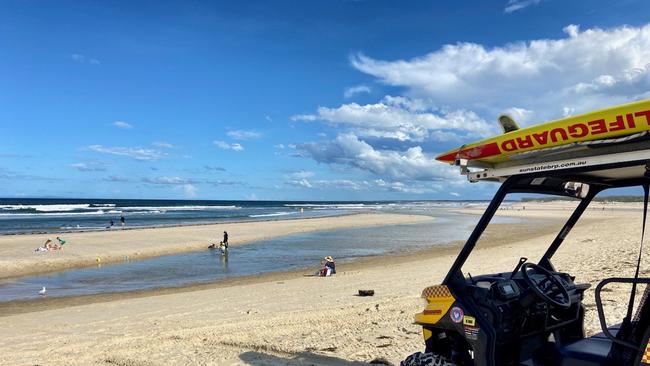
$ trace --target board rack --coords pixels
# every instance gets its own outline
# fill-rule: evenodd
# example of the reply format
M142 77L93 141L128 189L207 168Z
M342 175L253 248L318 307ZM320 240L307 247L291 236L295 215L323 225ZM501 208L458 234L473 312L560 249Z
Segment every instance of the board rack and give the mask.
M503 181L511 176L544 173L562 173L570 170L595 172L601 167L614 168L618 166L628 166L650 162L650 136L647 131L616 139L600 140L576 143L559 147L526 152L513 156L507 161L499 163L487 163L469 159L457 158L454 165L460 167L461 174L466 175L469 182L488 181Z

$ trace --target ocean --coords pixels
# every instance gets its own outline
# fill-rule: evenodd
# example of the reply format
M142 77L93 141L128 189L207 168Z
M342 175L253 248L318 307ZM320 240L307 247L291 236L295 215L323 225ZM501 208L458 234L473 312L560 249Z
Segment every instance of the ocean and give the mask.
M426 212L440 208L459 207L478 202L456 201L380 201L376 202L342 201L237 201L205 200L135 200L113 199L30 199L0 199L0 234L45 233L110 229L110 221L116 226L120 226L120 217L124 216L128 227L149 227L217 223L239 221L259 221L331 216L367 211L375 211Z

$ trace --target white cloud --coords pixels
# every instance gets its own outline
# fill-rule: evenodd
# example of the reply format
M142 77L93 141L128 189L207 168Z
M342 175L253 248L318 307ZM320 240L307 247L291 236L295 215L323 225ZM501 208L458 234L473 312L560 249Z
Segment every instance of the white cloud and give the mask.
M147 178L143 178L142 181L146 183L152 184L169 185L183 185L191 183L189 180L176 176L161 176L159 177Z
M504 9L504 12L509 14L519 10L521 10L532 5L536 5L540 3L542 1L540 0L509 0L506 5Z
M158 141L152 143L153 146L161 148L165 148L169 149L174 148L174 145L170 143L163 141Z
M188 197L192 198L197 196L198 191L196 187L194 185L190 184L186 184L182 186L182 187L186 197Z
M495 127L488 124L473 112L463 110L447 111L440 111L423 100L401 97L385 96L380 102L373 104L360 105L356 103L344 104L336 108L319 107L316 114L298 115L293 116L292 120L313 121L323 121L331 125L345 127L362 137L394 139L402 141L423 141L429 139L432 132L444 130L447 134L462 135L466 137L480 137L489 135Z
M293 180L290 180L285 183L289 185L292 186L306 188L312 188L312 184L306 179L297 179Z
M84 172L97 171L106 171L107 168L105 163L97 162L89 162L85 163L74 163L68 164L68 167Z
M261 137L262 135L260 132L252 130L232 130L227 132L227 135L233 139L238 140L246 140L257 139Z
M372 187L372 184L366 181L356 181L343 179L337 180L320 180L310 181L306 179L297 179L295 180L289 180L285 182L286 185L301 188L326 189L339 189L352 190L356 191L368 189Z
M89 63L93 65L98 65L102 63L99 60L94 58L90 58L82 54L71 54L70 57L73 61L80 63Z
M129 123L122 121L116 121L113 123L113 127L114 126L121 129L133 129L133 125Z
M103 181L110 182L118 182L122 183L125 182L129 182L133 181L133 179L129 177L114 175L112 175L102 179Z
M450 192L450 195L456 197L460 197L461 195L459 193L455 192Z
M382 179L379 179L375 181L376 186L384 188L389 191L401 193L412 194L418 194L433 193L437 192L442 189L441 185L437 184L430 184L423 185L422 183L418 183L412 182L406 183L398 181L387 182Z
M274 120L268 115L264 115L266 116L264 117L266 121L271 122Z
M351 98L359 94L368 93L372 92L371 91L370 87L369 87L365 85L356 85L358 86L349 87L344 90L344 97L347 98Z
M456 180L460 179L457 169L453 169L449 166L435 161L433 157L425 155L420 146L412 147L405 151L377 150L351 133L337 135L335 140L324 143L305 143L298 147L303 156L308 156L321 163L341 165L354 167L374 174L380 177L385 177L391 180L445 180L449 179Z
M234 143L230 144L224 141L220 140L216 140L212 142L214 143L213 144L218 147L225 150L242 151L244 150L243 146L238 143Z
M91 145L87 147L87 149L94 152L129 157L135 159L135 160L148 161L158 160L166 156L166 153L153 149L148 149L137 147L107 147L100 145Z
M303 170L298 170L300 171L293 172L289 174L285 175L289 178L296 179L301 179L313 177L315 174L314 172Z
M564 108L573 108L577 113L650 96L650 25L635 27L626 26L608 29L595 28L582 31L574 24L563 29L567 36L559 39L541 39L489 48L476 43L462 43L447 45L426 55L408 60L382 61L359 54L351 58L352 65L359 70L375 77L384 84L406 88L407 95L428 100L438 105L444 105L452 110L461 108L476 112L480 116L495 118L498 113L509 108L517 107L531 111L531 116L537 122L561 116Z
M495 118L502 113L508 113L523 126L635 100L650 98L650 24L638 27L624 26L615 28L582 30L575 24L564 28L565 35L554 39L539 39L490 47L474 43L462 43L445 45L430 53L410 59L387 60L375 59L362 54L354 55L350 61L354 68L376 78L377 82L402 89L402 96L386 96L372 104L346 103L337 106L320 106L315 112L292 116L293 121L320 122L337 129L338 136L332 140L299 144L297 152L318 162L339 167L354 167L373 175L373 187L397 192L410 193L437 191L436 185L426 185L425 181L439 181L443 184L455 184L464 181L456 169L434 161L429 149L437 149L439 142L462 144L499 131ZM507 6L512 13L540 1L510 1ZM316 181L303 178L313 187L317 187Z

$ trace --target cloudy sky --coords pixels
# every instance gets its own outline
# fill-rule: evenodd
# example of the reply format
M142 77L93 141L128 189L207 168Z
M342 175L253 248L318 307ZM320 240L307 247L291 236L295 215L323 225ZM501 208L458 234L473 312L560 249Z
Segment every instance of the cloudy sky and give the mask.
M241 1L41 2L5 1L0 6L0 197L54 197L342 200L490 198L495 185L466 183L454 169L432 160L437 153L498 132L496 116L508 111L524 126L607 106L650 97L650 2L642 1L479 0L458 2L412 1Z

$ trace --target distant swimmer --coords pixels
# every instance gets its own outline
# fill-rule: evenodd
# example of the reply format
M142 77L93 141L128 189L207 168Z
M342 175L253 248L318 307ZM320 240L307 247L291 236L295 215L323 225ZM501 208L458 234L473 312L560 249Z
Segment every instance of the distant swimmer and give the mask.
M124 215L121 215L120 220L121 226L124 227L126 225L125 220L125 219Z
M114 226L114 222L115 221L111 220L110 219L108 228L112 228Z

